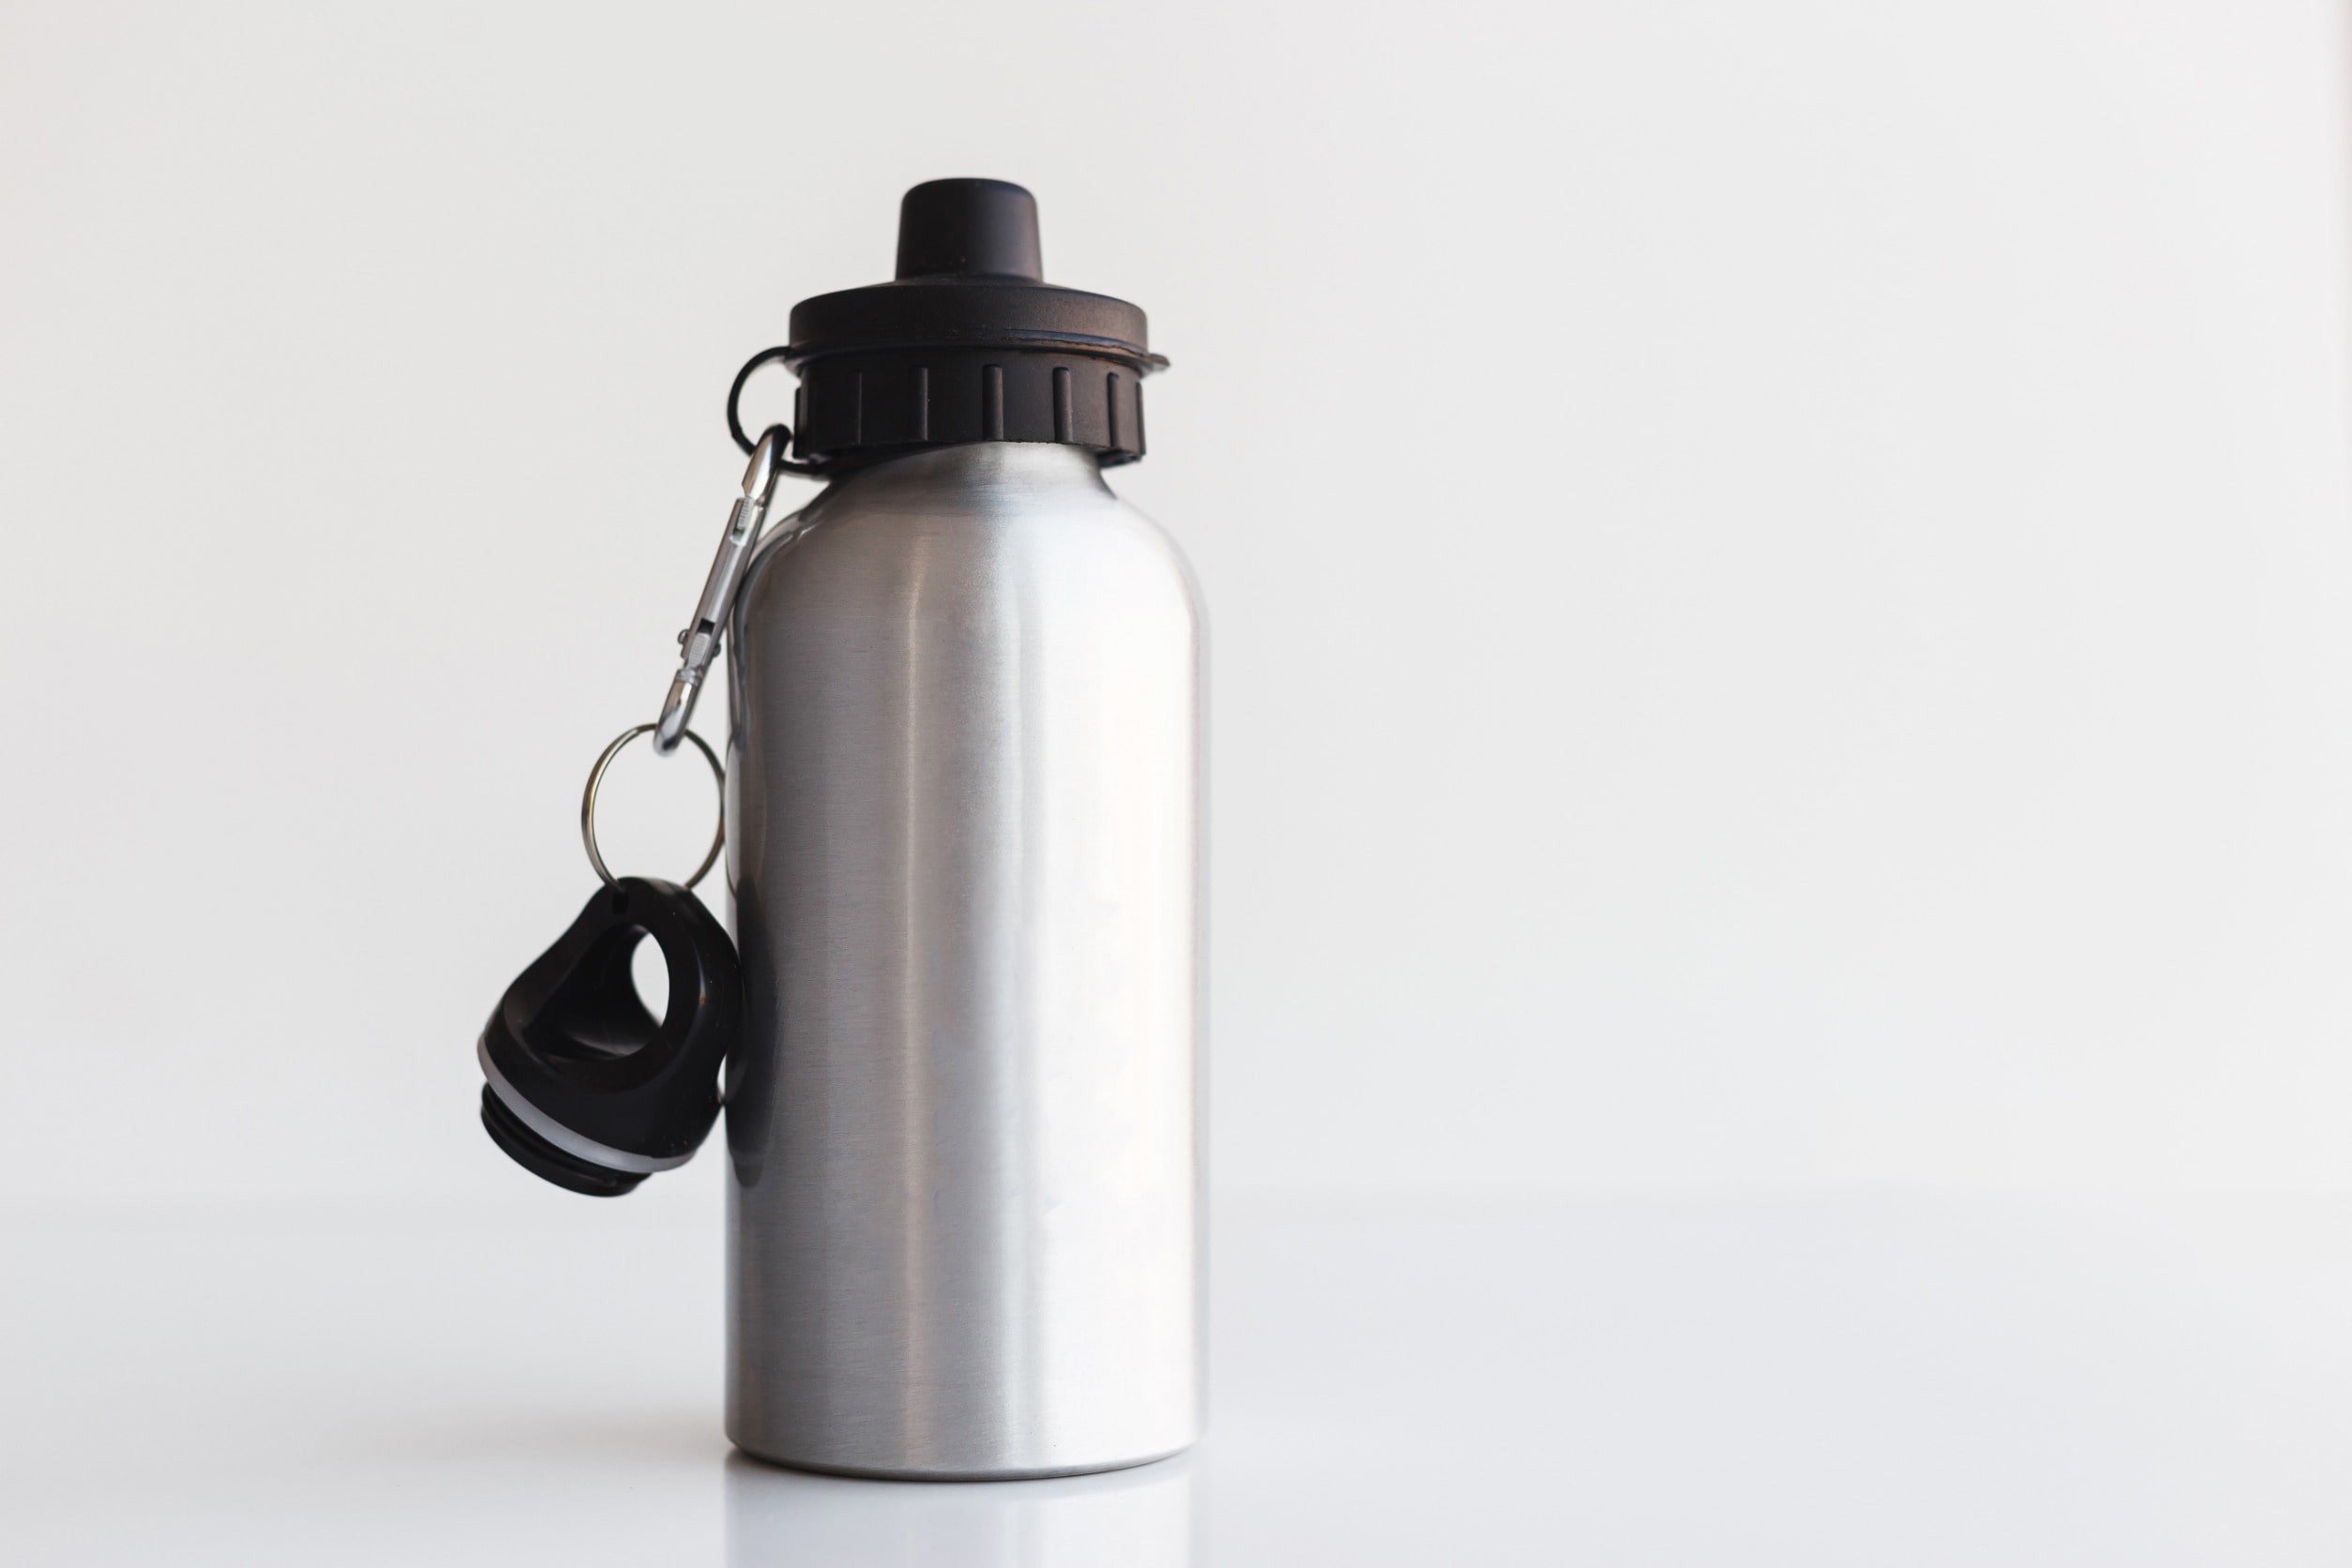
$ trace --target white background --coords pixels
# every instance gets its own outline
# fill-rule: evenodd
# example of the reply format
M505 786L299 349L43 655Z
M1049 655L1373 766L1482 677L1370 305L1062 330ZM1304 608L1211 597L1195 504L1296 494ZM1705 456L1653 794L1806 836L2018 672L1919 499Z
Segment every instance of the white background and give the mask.
M610 733L650 716L740 467L718 420L727 378L802 295L885 277L900 189L944 173L1016 178L1041 198L1048 276L1143 302L1174 369L1149 387L1152 457L1116 481L1191 553L1212 607L1214 1179L1228 1193L1348 1194L1837 1184L2140 1189L2352 1189L2352 534L2347 534L2346 71L2341 17L2320 4L1666 5L581 8L23 5L0 9L0 611L11 736L0 787L0 952L8 977L0 1196L22 1200L509 1194L519 1179L474 1124L473 1036L502 986L565 923L589 884L571 825L580 776ZM638 862L682 855L708 820L700 778L641 760L622 792L662 792ZM700 1168L644 1199L699 1211L717 1184Z
M2310 0L1362 5L128 6L0 5L0 1521L10 1562L889 1564L893 1568L1344 1563L2341 1565L2352 1550L2352 56L2342 9ZM720 395L801 296L885 277L903 188L960 173L1021 180L1041 198L1048 277L1142 302L1173 369L1149 386L1152 457L1115 477L1197 563L1213 618L1211 1436L1182 1460L1072 1482L907 1488L731 1462L718 1422L720 1166L709 1160L596 1206L528 1180L479 1131L473 1041L495 997L587 896L574 802L597 747L653 713L739 472ZM710 803L695 768L631 756L612 781L615 859L670 872L699 852Z

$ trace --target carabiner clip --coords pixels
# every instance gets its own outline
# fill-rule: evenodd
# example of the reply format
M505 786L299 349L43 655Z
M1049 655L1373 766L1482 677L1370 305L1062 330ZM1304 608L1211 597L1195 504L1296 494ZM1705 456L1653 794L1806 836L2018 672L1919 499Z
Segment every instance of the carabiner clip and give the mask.
M792 436L786 427L771 426L755 445L742 484L743 494L732 508L691 623L677 635L683 655L654 729L653 746L659 754L671 754L685 735L704 678L720 647L726 623L750 555L763 528L777 477L787 467L783 452Z

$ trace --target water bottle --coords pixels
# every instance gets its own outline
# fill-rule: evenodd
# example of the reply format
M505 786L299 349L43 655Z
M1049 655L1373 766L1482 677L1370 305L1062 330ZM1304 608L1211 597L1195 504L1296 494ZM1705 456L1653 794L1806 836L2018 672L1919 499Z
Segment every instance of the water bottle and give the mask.
M695 620L654 745L678 744L707 665L723 644L731 678L723 836L733 942L696 925L677 885L609 874L593 846L601 890L535 991L505 1001L480 1048L491 1134L526 1167L581 1191L620 1191L684 1158L717 1112L716 1054L723 1053L729 1200L727 1431L750 1455L811 1470L901 1478L1040 1477L1113 1469L1172 1455L1195 1440L1203 1417L1202 611L1195 581L1173 541L1109 490L1103 473L1144 453L1140 378L1160 366L1134 305L1043 282L1035 202L1017 185L965 178L918 185L903 198L895 279L796 305L779 358L800 378L789 444L734 430L755 457ZM662 942L674 987L666 1018L626 1020L613 957L646 933ZM776 475L799 470L827 481L810 503L758 537Z

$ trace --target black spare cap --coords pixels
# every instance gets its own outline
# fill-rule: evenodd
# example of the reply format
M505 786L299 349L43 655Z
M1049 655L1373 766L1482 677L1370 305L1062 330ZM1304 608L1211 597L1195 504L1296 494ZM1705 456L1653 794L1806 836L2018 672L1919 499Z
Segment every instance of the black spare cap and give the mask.
M1139 380L1168 362L1148 350L1145 312L1131 303L1044 282L1035 200L1026 188L1003 181L968 178L933 181L912 188L902 200L895 280L805 299L791 311L789 344L759 357L784 359L802 379L795 404L793 454L823 469L843 468L923 448L983 441L1056 443L1086 447L1107 465L1133 461L1145 452Z

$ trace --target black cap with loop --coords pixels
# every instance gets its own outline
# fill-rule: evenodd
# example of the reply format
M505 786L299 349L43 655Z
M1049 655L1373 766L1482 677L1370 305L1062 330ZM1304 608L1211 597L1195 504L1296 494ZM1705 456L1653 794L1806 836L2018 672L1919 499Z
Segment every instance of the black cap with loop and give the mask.
M1145 452L1139 379L1168 362L1148 350L1145 312L1128 302L1043 282L1036 204L1029 190L1003 181L965 178L932 181L909 189L902 201L895 280L804 299L790 314L790 343L757 355L739 375L728 407L731 430L748 446L735 404L744 382L759 364L781 358L802 378L795 406L794 456L822 470L839 469L929 447L985 441L1055 443L1086 447L1109 465L1136 460Z
M476 1045L484 1079L481 1118L491 1138L516 1162L551 1184L591 1196L625 1195L651 1174L683 1165L704 1140L721 1109L721 1068L741 1029L742 1003L738 957L726 930L688 889L659 880L624 877L596 891L567 931L506 989ZM653 1019L638 995L630 965L635 948L645 938L656 942L667 969L668 1001L661 1019Z

